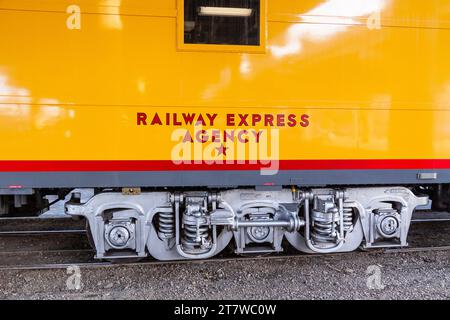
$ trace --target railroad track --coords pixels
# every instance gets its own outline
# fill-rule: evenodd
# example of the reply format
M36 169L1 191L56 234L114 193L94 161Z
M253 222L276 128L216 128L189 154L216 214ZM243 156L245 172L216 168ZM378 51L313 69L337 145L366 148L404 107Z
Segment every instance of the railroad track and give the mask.
M83 233L85 232L85 222L82 220L77 220L67 217L61 217L45 218L34 217L30 218L0 218L0 236L11 235L45 235L52 234Z
M299 259L310 259L316 257L343 257L355 255L393 254L415 253L422 252L450 251L450 246L440 246L438 247L404 248L396 249L382 249L367 251L358 251L346 253L326 254L317 254L313 255L307 254L263 255L265 256L238 256L214 258L203 260L160 261L154 260L147 260L138 262L118 263L114 263L103 261L80 262L62 263L36 264L25 265L21 264L15 265L0 265L0 270L34 270L57 269L66 269L71 266L76 266L80 268L106 268L130 266L144 266L169 265L215 263L221 263L233 261L249 261ZM93 250L67 250L63 251L72 253L83 252L94 253ZM0 256L6 254L0 252ZM10 252L12 253L17 254L17 252ZM26 255L26 252L21 253Z
M44 221L35 218L22 220L10 220L17 223L16 227L22 225L20 231L8 228L0 220L0 270L29 270L52 269L63 269L75 265L81 268L97 268L131 266L141 266L202 263L221 263L229 261L248 261L290 259L305 259L324 256L331 257L335 256L346 257L356 254L360 255L414 253L436 251L450 251L450 239L443 244L435 245L420 246L416 244L411 247L403 248L392 248L364 250L346 253L322 254L309 255L311 254L293 253L276 254L257 256L240 256L223 254L218 257L205 260L171 261L159 261L147 258L139 262L115 263L93 260L95 251L87 247L85 235L84 222L58 218L57 224L53 224L52 221ZM45 240L52 242L56 239L65 240L71 236L75 236L76 241L65 246L66 248L26 250L20 247L16 250L2 250L1 242L7 239L14 241L14 238L21 239L27 239L31 241L36 237L36 241ZM36 230L36 223L47 224L51 229ZM426 236L426 232L422 234L418 233L415 235L419 240ZM22 227L31 225L34 227L26 230ZM23 225L17 221L27 221ZM450 227L450 223L446 222L446 228ZM435 221L440 225L444 222ZM79 243L81 238L85 243ZM417 221L421 225L424 221ZM25 264L21 261L30 262Z
M59 234L83 234L87 231L83 229L78 229L80 230L51 230L39 231L35 230L13 231L0 231L0 236L43 236Z

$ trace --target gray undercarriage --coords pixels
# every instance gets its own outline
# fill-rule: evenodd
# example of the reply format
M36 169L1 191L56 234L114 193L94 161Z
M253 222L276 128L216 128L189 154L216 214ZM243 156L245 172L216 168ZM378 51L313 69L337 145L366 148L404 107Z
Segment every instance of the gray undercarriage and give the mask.
M407 246L407 237L413 211L416 207L426 205L429 200L427 196L417 196L409 189L402 187L372 187L362 188L333 189L329 188L300 190L286 188L279 191L257 191L253 189L236 189L217 192L206 191L125 193L115 192L97 194L83 204L76 195L65 205L66 213L72 216L86 217L97 254L96 258L110 260L151 257L161 260L204 259L215 256L231 244L237 254L266 253L283 251L282 243L285 238L296 250L306 253L331 253L352 251L361 246L365 248Z

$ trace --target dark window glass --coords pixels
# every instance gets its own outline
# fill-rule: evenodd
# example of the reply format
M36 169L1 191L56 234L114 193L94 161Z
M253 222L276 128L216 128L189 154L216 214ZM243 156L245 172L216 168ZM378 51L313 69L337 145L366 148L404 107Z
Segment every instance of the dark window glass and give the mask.
M185 5L184 12L185 16L184 25L184 42L190 44L211 44L260 46L260 0L185 0Z

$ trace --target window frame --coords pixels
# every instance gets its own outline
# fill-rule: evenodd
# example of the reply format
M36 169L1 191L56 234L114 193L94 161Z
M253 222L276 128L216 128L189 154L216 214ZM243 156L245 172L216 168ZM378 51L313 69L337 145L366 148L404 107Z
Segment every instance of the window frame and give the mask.
M267 0L260 0L260 34L259 45L255 46L249 45L210 44L193 44L184 42L184 4L185 0L177 0L177 49L180 51L195 51L218 52L226 52L249 53L266 53L267 33Z

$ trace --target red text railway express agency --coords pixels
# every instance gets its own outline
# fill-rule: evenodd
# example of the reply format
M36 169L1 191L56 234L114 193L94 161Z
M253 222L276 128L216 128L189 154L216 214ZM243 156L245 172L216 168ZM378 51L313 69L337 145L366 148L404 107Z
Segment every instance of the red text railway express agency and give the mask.
M305 128L310 125L310 116L307 114L296 115L298 114L225 114L226 127L252 127L260 125L267 127L293 127L300 126ZM214 126L220 118L219 114L215 113L160 113L151 113L137 112L137 126L187 126L191 125Z

